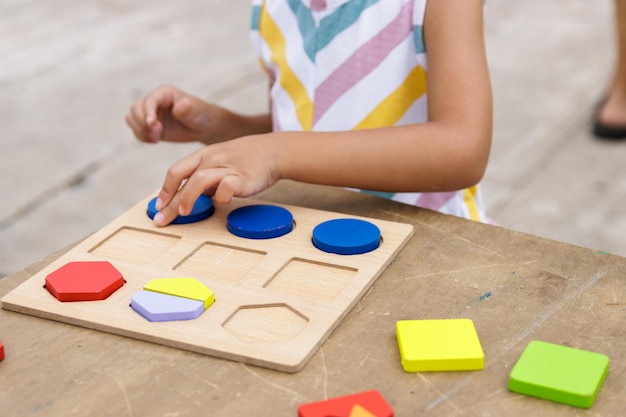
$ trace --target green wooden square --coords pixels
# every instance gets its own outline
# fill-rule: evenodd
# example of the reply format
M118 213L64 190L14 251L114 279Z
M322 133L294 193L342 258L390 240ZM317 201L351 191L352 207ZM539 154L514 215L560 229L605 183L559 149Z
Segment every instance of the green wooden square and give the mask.
M508 386L511 391L583 408L591 407L608 372L609 359L605 355L573 348L540 341L531 341L522 354L510 374Z
M476 331L473 322L469 319L438 319L436 320L401 320L396 323L396 331L403 369L407 372L453 371L481 370L484 366L484 354Z

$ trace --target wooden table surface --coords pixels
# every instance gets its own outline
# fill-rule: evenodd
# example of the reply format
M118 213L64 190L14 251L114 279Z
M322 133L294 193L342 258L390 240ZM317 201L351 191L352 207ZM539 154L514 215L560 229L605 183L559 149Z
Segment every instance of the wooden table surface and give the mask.
M257 197L276 202L414 224L416 234L301 371L291 375L7 311L0 309L0 339L5 347L6 359L0 363L0 413L3 417L31 415L42 416L297 416L297 405L377 388L394 409L396 416L624 416L626 365L626 259L489 225L481 224L344 190L283 182ZM592 408L585 410L508 392L507 377L528 342L541 340L605 354L610 358L609 373ZM401 369L394 324L400 319L437 319L441 318L468 318L474 321L485 355L485 369L471 372L407 373ZM65 252L66 248L0 281L1 297Z

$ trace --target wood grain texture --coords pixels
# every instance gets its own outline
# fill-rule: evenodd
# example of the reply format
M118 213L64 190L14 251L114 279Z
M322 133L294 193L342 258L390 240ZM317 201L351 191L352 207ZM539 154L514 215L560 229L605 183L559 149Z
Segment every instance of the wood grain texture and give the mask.
M283 181L255 198L281 205L292 205L412 224L416 233L298 373L285 373L54 321L0 309L0 338L7 354L0 366L2 416L84 417L175 415L182 416L209 415L217 417L250 416L261 417L296 416L299 405L376 389L390 403L396 416L461 417L505 416L510 417L546 416L557 417L621 416L626 395L624 349L626 342L626 287L624 283L626 259L498 227L478 223L347 190ZM610 370L591 411L512 393L506 387L509 374L527 344L536 339L606 354L611 360ZM485 369L474 372L407 373L402 369L394 327L399 319L469 318L473 321L485 353ZM0 281L1 298L73 248L79 241Z
M205 221L187 225L173 225L158 229L145 214L149 196L2 298L2 307L10 310L201 353L288 372L300 370L346 314L369 288L413 234L413 225L365 218L380 228L383 242L379 248L366 254L346 256L322 252L311 244L312 229L321 222L344 216L337 213L287 205L282 205L293 214L296 226L290 234L274 239L246 239L235 236L226 230L226 215L238 207L259 203L253 199L237 200L227 206L217 206L214 216ZM215 303L198 319L186 322L148 322L129 307L131 297L153 278L188 277L190 273L215 293ZM95 302L61 303L42 288L47 275L71 261L97 261L110 261L124 276L126 284L107 299Z

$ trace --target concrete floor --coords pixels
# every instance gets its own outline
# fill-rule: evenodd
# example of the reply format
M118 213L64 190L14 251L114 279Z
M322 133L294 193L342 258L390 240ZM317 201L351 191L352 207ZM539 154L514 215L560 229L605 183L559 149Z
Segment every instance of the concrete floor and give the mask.
M266 81L249 46L248 29L250 0L183 0L176 2L156 0L57 0L4 0L0 5L0 121L4 131L0 141L0 194L5 198L0 207L0 277L13 272L102 227L158 187L168 166L198 145L143 145L135 141L122 119L132 102L160 84L171 83L202 97L243 112L263 111L266 107ZM626 143L602 143L589 135L590 113L608 83L614 58L612 0L527 1L521 2L490 0L487 7L486 39L495 99L495 130L491 161L482 185L489 213L501 226L561 241L626 256Z

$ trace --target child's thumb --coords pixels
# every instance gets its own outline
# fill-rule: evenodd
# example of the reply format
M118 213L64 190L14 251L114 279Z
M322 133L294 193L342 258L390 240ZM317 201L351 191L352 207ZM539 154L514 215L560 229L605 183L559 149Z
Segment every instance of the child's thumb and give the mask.
M197 125L198 123L199 110L197 109L198 105L194 107L192 102L189 97L184 97L174 103L172 110L172 114L176 120L187 126L193 127Z

